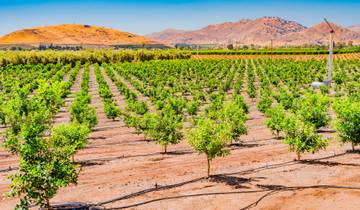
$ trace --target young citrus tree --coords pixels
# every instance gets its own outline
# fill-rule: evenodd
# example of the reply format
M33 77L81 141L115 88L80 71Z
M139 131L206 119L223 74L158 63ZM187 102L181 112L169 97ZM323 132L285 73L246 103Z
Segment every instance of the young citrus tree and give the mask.
M173 109L165 107L163 110L158 113L145 113L144 117L140 123L141 129L143 129L146 136L156 141L164 147L164 153L167 153L167 148L169 144L175 144L179 143L182 137L180 130L182 126L181 121L181 116L176 114L176 113Z
M328 139L322 139L320 135L316 133L316 129L313 124L301 121L298 116L294 114L290 114L284 118L284 127L285 137L284 142L289 145L291 151L295 151L297 155L297 160L301 160L301 154L305 152L309 152L314 153L321 149L325 149L328 144Z
M10 196L16 196L21 198L21 202L17 205L16 209L27 209L33 204L50 209L50 200L56 193L58 189L71 183L76 183L78 173L77 166L73 164L70 158L76 148L65 143L59 144L57 142L58 138L47 137L43 137L50 127L48 117L41 108L31 112L24 120L21 126L21 130L18 134L13 136L18 144L16 153L19 155L19 168L18 172L10 176L11 181L11 191L7 194ZM74 142L74 139L62 139L66 142ZM78 135L73 135L71 138ZM80 130L78 128L76 132Z
M72 156L72 160L74 163L74 156L76 152L84 148L87 144L87 139L90 132L90 130L87 126L86 124L71 123L69 124L61 124L57 126L52 129L52 133L51 135L52 141L56 147L63 147L69 149L70 154L68 154Z
M247 116L241 106L234 101L230 103L225 103L224 106L223 110L221 110L220 119L221 121L226 123L230 126L231 132L231 144L233 140L238 141L240 141L240 136L246 134L247 134L247 128L245 124L246 120L247 120Z
M118 117L119 117L121 113L120 114L120 110L117 106L115 102L111 101L112 102L108 101L104 103L104 108L106 116L111 119L114 120Z
M330 120L330 117L329 117L327 112L330 102L328 97L323 95L320 93L306 93L303 98L299 98L299 106L296 112L300 115L303 121L313 124L316 128L319 128L323 126L327 125Z
M266 125L276 137L277 139L280 138L280 132L283 131L284 127L284 119L286 115L286 113L284 109L281 105L278 105L274 107L267 110L265 116L266 114L267 118L265 122Z
M90 96L87 94L81 91L76 96L74 102L70 105L69 110L71 117L71 122L76 122L82 124L86 124L89 128L93 128L98 122L98 120L96 114L96 110L94 107L90 107L89 104L90 100Z
M336 114L337 118L336 126L340 140L342 143L351 142L353 151L355 146L360 144L360 102L348 99L340 99L342 100L337 100L334 104L334 110Z
M229 150L225 147L230 141L232 137L231 126L226 123L218 123L213 120L205 118L206 119L199 119L196 124L196 127L191 129L187 131L186 136L188 142L199 154L204 153L207 158L207 177L210 177L210 163L215 157L220 156L225 156L229 154Z

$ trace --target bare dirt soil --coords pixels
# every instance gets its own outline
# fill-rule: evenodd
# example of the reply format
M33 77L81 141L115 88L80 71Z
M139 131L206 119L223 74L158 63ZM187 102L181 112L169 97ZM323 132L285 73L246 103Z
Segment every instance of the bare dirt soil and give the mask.
M223 158L216 158L212 163L212 177L208 179L204 178L206 174L206 156L196 154L185 141L169 148L169 154L162 154L162 148L153 142L146 141L142 135L136 135L134 129L125 127L123 122L106 119L100 97L97 91L97 86L93 69L90 70L90 89L92 97L92 105L96 107L99 119L99 123L91 135L88 147L78 153L75 160L83 166L78 184L61 189L56 197L51 200L52 204L57 204L71 202L80 202L95 205L99 208L114 209L169 209L173 210L182 209L196 210L203 209L225 210L240 209L329 209L359 209L360 203L360 154L345 151L351 149L349 145L339 145L334 139L327 150L314 154L307 154L303 156L304 161L295 161L295 154L288 151L288 147L280 141L274 138L264 124L264 117L256 108L256 102L244 96L250 107L249 121L247 123L249 130L248 135L240 137L244 143L231 146L231 155ZM0 150L0 194L8 191L9 182L5 177L14 172L17 158ZM13 198L0 201L0 209L12 209L18 200ZM120 106L124 103L113 84L109 83ZM325 136L333 138L334 134L324 133Z

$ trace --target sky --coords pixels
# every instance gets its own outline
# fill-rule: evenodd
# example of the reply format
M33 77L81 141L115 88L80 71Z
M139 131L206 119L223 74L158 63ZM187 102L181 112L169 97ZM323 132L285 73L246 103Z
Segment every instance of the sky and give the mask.
M229 21L237 21L241 19L253 19L265 16L277 16L289 20L293 20L308 27L316 24L322 21L325 16L330 21L345 26L360 24L360 0L344 0L340 1L330 0L305 0L301 1L295 0L291 1L269 0L194 0L155 0L151 1L141 0L134 1L126 0L119 1L113 0L64 0L60 1L52 0L48 1L38 0L28 0L24 1L16 0L0 0L0 36L16 30L38 26L72 23L104 26L113 28L142 35L160 31L170 28L186 30L193 30L198 29L210 24L214 24Z

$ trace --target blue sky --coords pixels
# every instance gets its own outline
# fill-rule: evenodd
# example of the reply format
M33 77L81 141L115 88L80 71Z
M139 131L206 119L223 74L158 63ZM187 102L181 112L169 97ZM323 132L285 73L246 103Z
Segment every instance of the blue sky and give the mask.
M311 26L322 21L322 17L326 17L331 21L346 26L356 24L360 24L360 0L355 1L347 0L340 1L328 0L281 1L249 0L206 0L171 0L173 1L157 0L150 1L140 0L135 1L125 0L120 1L112 0L96 0L92 1L80 0L45 1L41 0L29 0L25 1L15 0L0 0L0 36L18 29L36 26L59 24L64 23L75 23L105 26L114 28L139 34L145 34L160 31L169 28L173 28L189 30L201 28L209 24L225 22L226 21L237 21L244 18L256 18L264 16L278 16L285 19L294 20L306 26Z

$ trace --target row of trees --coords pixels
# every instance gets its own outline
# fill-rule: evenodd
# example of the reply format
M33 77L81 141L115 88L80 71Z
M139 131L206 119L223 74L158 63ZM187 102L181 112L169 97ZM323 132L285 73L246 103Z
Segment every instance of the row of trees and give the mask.
M110 63L140 61L155 60L160 59L158 60L181 59L187 59L191 57L191 53L186 51L170 50L140 50L136 51L130 50L92 50L70 51L57 51L53 50L41 51L34 51L4 51L0 52L0 66L12 65L25 64L40 64L38 63L47 64L52 63L75 64L76 62L80 62L84 65L86 62L103 64L103 62Z
M19 157L19 168L17 172L9 177L11 180L11 190L7 196L13 196L20 197L20 203L16 205L16 209L29 209L29 206L33 204L51 209L50 200L56 193L59 188L76 182L79 172L79 166L74 163L72 158L77 151L84 146L90 130L87 126L79 123L62 124L52 127L52 119L58 111L75 80L75 78L79 71L79 65L72 69L67 82L60 82L60 78L57 80L48 82L40 81L34 95L30 97L30 91L25 87L18 89L11 99L7 103L3 110L8 110L5 114L5 120L8 126L3 145L5 149Z
M260 99L257 105L258 109L264 113L267 118L265 123L272 131L274 135L278 138L282 135L285 143L289 145L291 151L295 151L299 160L302 153L307 152L313 153L321 149L325 149L328 144L329 139L324 139L318 134L317 130L322 127L329 126L330 118L328 113L330 106L330 100L327 95L330 90L321 90L321 93L316 93L310 90L301 90L303 82L310 80L313 74L307 74L297 75L298 70L294 70L290 75L287 71L270 71L275 64L269 63L265 66L258 63L257 72L260 79ZM358 122L350 116L356 116L358 111L355 107L356 105L357 97L349 94L350 99L345 99L341 98L337 99L333 108L336 112L337 129L341 142L353 142L353 145L358 144L358 136L354 133L358 132ZM288 77L297 77L292 80ZM350 104L355 104L355 106L350 106Z

